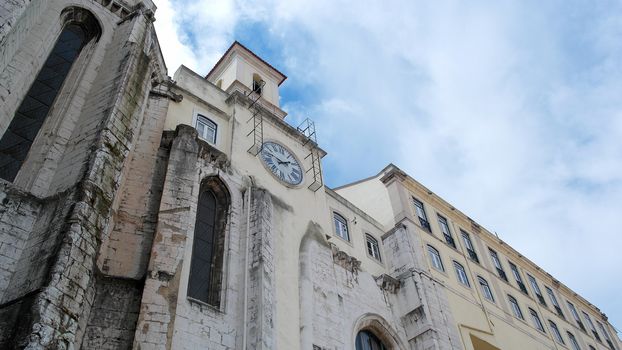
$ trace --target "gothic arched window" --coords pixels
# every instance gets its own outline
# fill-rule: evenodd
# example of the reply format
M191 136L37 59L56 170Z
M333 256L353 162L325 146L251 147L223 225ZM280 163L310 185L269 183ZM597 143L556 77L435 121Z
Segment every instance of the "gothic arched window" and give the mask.
M188 291L188 297L218 307L220 306L223 261L225 240L225 231L230 199L227 189L218 178L211 177L204 181L201 187L197 204L197 211L195 225Z
M355 346L355 350L388 350L388 347L383 344L379 338L372 333L366 330L363 330L358 333L356 337Z
M52 50L18 108L8 127L0 140L0 177L9 181L13 181L25 160L31 147L59 93L70 70L85 45L92 39L98 37L101 32L99 25L91 13L85 10L74 7L69 7L63 11L62 16L64 26Z

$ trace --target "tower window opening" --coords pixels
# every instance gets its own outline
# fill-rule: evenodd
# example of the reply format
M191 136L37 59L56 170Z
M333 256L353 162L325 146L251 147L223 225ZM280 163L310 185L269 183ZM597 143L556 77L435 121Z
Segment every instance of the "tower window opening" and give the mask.
M263 91L263 87L265 86L265 81L261 79L261 77L257 74L253 74L252 91L258 94L259 95L261 95Z

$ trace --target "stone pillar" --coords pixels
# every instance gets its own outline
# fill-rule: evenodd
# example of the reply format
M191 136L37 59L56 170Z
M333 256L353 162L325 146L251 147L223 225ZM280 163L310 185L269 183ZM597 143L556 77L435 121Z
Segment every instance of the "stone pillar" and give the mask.
M272 226L273 206L271 196L266 190L254 189L252 195L250 234L249 240L250 246L249 261L248 294L247 349L271 350L275 348L274 320L275 310L275 302L274 298L275 288L274 253Z
M390 267L391 276L399 280L401 285L396 296L398 307L393 308L402 320L411 349L415 350L448 349L462 349L457 327L453 319L444 287L432 278L428 271L426 262L427 252L416 233L417 227L412 221L406 219L398 223L395 228L383 236L383 243L388 256L387 260Z
M148 269L148 275L145 283L139 317L134 340L134 347L142 349L171 349L174 329L184 254L186 247L186 234L194 224L195 219L191 214L191 207L196 201L197 194L192 189L198 185L196 180L199 145L196 140L196 130L189 126L179 125L171 145L167 170L159 210L157 226Z

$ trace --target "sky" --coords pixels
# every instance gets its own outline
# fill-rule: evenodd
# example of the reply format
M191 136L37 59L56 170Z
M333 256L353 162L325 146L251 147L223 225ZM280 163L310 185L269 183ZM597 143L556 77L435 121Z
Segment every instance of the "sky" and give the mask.
M219 0L157 0L156 27L170 75L182 64L205 75L235 39L239 41L289 77L281 87L281 107L289 114L286 120L295 126L308 116L315 122L321 147L329 153L322 161L326 184L332 188L376 174L391 162L504 240L606 313L614 326L622 330L622 16L621 1L445 1L275 0L253 1Z

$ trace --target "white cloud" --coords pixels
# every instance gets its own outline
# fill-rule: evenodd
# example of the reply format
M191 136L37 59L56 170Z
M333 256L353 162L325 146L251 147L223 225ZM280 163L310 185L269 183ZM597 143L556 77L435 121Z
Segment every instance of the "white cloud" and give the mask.
M533 4L514 2L445 2L324 0L312 1L188 1L174 13L169 0L160 0L156 17L166 25L158 28L160 37L166 37L174 52L167 63L188 60L191 67L204 74L234 39L236 26L245 20L261 23L282 52L284 66L280 67L291 79L282 88L305 85L317 100L307 103L285 100L285 107L298 121L303 114L315 119L323 148L329 152L325 166L334 185L368 176L393 161L417 179L500 236L539 265L610 314L613 323L622 328L622 306L617 297L622 293L622 283L616 280L622 261L622 233L617 224L622 210L622 59L622 5L613 2L597 5L561 1ZM174 24L184 24L196 46L188 52L189 37L175 43Z

